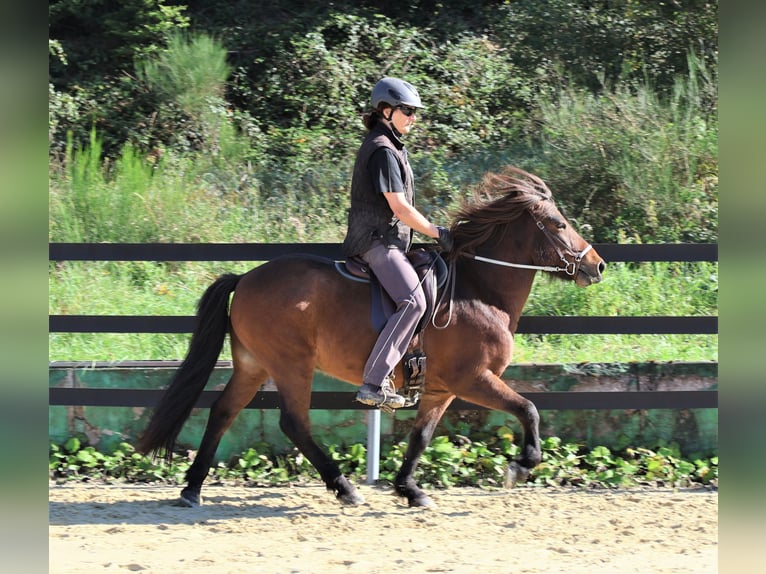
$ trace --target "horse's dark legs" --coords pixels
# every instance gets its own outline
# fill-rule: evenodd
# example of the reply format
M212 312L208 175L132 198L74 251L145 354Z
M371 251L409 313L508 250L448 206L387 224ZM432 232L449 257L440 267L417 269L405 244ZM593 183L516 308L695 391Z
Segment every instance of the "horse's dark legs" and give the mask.
M325 483L328 490L334 491L337 497L342 503L350 505L359 505L365 501L352 484L341 472L338 466L316 443L312 438L310 430L309 409L310 405L312 372L304 384L288 384L285 378L278 379L277 384L279 392L280 414L280 428L317 470ZM297 380L305 378L300 376Z
M479 378L479 381L469 385L463 385L457 394L460 398L481 406L510 413L517 418L522 427L523 433L521 451L518 457L509 464L508 472L506 478L506 486L511 487L524 482L532 469L538 465L542 459L539 431L539 414L534 404L514 391L499 377L493 373L487 372Z
M201 502L201 487L208 473L218 446L222 437L242 409L249 403L268 376L266 372L261 370L254 374L248 374L236 370L222 393L211 408L204 435L194 461L186 474L187 486L182 490L180 502L188 506L199 506Z
M430 396L426 394L421 399L419 410L409 435L407 450L401 467L395 479L395 489L398 495L407 498L410 507L428 507L433 505L432 500L417 485L413 477L420 457L430 443L438 423L455 396L450 395Z
M506 473L505 486L510 489L517 484L525 483L531 470L535 468L542 460L542 454L539 433L539 415L536 407L532 402L518 395L519 408L513 411L523 428L522 448L518 458L510 462Z

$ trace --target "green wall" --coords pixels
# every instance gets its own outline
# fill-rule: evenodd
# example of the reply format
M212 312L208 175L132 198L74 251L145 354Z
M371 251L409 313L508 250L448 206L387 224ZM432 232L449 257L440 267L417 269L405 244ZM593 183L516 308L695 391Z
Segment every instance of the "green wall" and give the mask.
M677 442L686 456L717 454L718 428L718 409L660 409L644 410L626 409L622 410L544 410L540 411L542 436L557 436L568 442L578 442L590 448L600 444L616 450L629 446L653 447L662 443ZM514 365L505 370L504 379L519 392L563 391L717 390L717 363L706 363L589 364L585 365ZM121 442L133 443L148 422L149 409L141 407L50 406L49 411L49 433L51 442L61 443L75 435L104 452L109 452ZM136 389L159 389L168 384L174 369L165 367L138 368L111 367L88 368L50 367L49 386ZM247 409L240 414L224 437L218 450L217 460L226 460L259 443L268 443L275 452L288 452L292 446L278 427L279 410L273 409ZM320 445L366 443L366 410L312 410L310 415L316 440ZM436 434L458 434L480 439L482 434L502 424L520 432L516 418L501 412L481 410L457 410L446 413ZM381 435L384 446L406 439L415 411L408 410L381 416ZM207 420L208 409L195 409L179 436L178 447L196 450ZM314 381L314 391L354 391L352 386L318 373ZM231 374L231 368L216 368L205 389L215 390L223 387Z

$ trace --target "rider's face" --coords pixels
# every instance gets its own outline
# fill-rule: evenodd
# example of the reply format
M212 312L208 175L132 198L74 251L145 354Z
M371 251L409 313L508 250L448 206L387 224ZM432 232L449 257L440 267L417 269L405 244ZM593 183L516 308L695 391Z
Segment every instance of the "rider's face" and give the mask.
M416 109L408 106L395 107L391 119L393 125L400 134L408 134L416 119Z

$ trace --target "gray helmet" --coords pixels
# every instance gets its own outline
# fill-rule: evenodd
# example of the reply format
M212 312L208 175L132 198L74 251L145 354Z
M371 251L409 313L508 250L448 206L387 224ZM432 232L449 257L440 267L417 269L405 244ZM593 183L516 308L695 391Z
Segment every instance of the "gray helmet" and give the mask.
M376 83L372 91L371 102L373 108L377 109L382 102L394 107L402 105L417 108L423 108L420 97L416 89L409 83L400 79L389 77L384 77Z

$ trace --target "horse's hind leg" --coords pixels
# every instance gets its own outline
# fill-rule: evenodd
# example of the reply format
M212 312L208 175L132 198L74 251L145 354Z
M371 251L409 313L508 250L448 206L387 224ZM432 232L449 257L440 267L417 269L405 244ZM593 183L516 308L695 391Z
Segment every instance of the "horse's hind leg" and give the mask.
M351 483L341 472L337 464L316 444L311 435L309 413L311 394L311 382L313 378L313 370L306 368L307 372L300 375L293 373L274 377L278 390L280 409L280 428L317 470L325 483L328 489L335 492L338 499L345 504L352 505L362 504L364 500Z
M222 437L240 412L253 398L269 375L265 370L258 368L250 370L235 367L234 373L221 394L211 408L205 432L198 451L193 463L186 474L187 486L182 490L180 503L189 506L199 506L201 502L201 488L211 466L213 459Z

